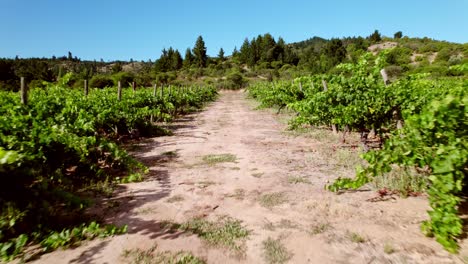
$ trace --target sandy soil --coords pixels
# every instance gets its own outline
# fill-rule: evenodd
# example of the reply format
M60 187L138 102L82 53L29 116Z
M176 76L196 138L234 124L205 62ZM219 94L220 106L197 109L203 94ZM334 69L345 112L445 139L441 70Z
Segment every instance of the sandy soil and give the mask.
M150 167L150 175L144 182L120 185L115 197L102 201L97 208L106 221L118 224L128 224L129 234L88 242L74 249L60 250L42 256L34 263L129 263L122 255L124 251L138 248L145 250L157 244L157 250L170 251L187 250L211 263L265 263L264 241L269 238L276 239L285 246L290 255L289 263L462 263L461 256L447 254L433 239L424 237L419 230L420 223L427 218L427 200L423 197L412 197L405 199L390 196L380 202L375 191L366 190L338 195L324 190L324 185L338 176L352 173L353 169L330 163L340 153L331 149L327 154L322 153L324 146L315 138L304 135L292 135L284 132L287 125L269 110L254 110L255 103L246 99L244 92L222 92L219 99L207 107L205 111L187 116L173 124L175 136L159 137L146 140L135 147L134 155ZM168 221L180 223L198 217L214 220L225 215L241 220L250 233L245 242L245 254L240 256L224 248L210 246L195 235L182 232L171 232L161 227L161 222ZM203 161L204 156L214 154L234 154L237 161L210 165ZM262 206L261 202L265 194L279 194L283 199L282 203L269 207Z

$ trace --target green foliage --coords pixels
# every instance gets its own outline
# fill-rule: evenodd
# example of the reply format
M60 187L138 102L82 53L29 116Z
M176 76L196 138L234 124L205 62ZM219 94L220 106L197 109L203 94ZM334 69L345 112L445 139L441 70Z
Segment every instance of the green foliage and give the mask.
M10 243L5 252L13 252L14 240L22 234L53 232L75 224L70 222L71 217L82 223L79 216L83 215L83 209L90 203L81 189L93 184L112 180L112 172L117 170L128 176L123 178L122 183L140 180L146 171L145 167L131 158L116 142L130 138L155 135L162 131L150 121L169 121L176 115L202 107L205 102L213 99L216 95L215 88L183 89L172 89L171 93L166 89L164 94L153 95L152 89L142 89L134 93L129 89L123 90L123 99L118 101L116 88L90 90L88 97L84 97L81 90L68 89L57 85L48 85L48 89L32 89L28 106L20 104L18 95L10 92L1 92L0 101L0 176L2 180L0 187L0 243ZM71 230L53 235L63 243L68 243L75 231ZM60 81L63 85L72 75L67 73ZM30 238L36 242L38 238Z
M231 73L226 77L227 83L225 83L223 88L230 89L240 89L244 87L247 83L247 81L240 72L234 72L232 73Z
M197 40L193 49L194 60L193 62L197 67L202 68L206 67L208 58L207 56L205 43L201 35L197 38Z
M394 33L394 38L396 39L400 39L404 36L403 35L402 31L397 31L399 32Z
M414 114L406 114L405 125L402 131L396 131L390 139L386 141L382 150L369 152L364 155L369 164L366 168L358 169L356 179L340 179L328 187L331 190L335 190L359 187L376 177L388 172L392 169L391 165L411 166L429 173L430 186L428 190L429 201L433 211L429 211L430 220L423 224L422 229L427 234L433 234L438 242L442 244L448 251L456 252L458 248L456 238L462 234L462 225L458 213L458 207L463 189L466 184L466 171L468 167L468 111L466 106L468 102L468 97L466 93L468 85L465 81L463 85L456 82L450 82L451 87L441 99L437 98L423 105L421 110ZM409 104L408 113L414 112L413 108L417 108L417 100Z
M168 50L165 49L164 48L160 57L155 63L155 71L158 72L165 72L178 70L182 68L183 62L180 52L176 49L175 51L171 46Z
M129 262L127 263L138 264L206 264L205 260L204 260L193 255L192 253L184 251L172 252L168 251L160 252L155 252L157 247L154 246L147 250L136 249L128 250L124 250L123 255Z
M376 43L382 40L380 32L377 30L375 30L368 38L372 43Z
M294 128L303 124L320 125L335 125L358 131L367 131L374 128L384 142L384 147L380 150L371 151L364 154L363 158L367 161L368 166L357 168L355 179L341 178L326 187L332 191L358 188L391 171L397 166L408 170L414 170L423 177L427 177L428 181L418 179L416 189L427 189L419 183L429 182L428 193L432 211L429 212L430 220L422 225L425 232L434 235L439 243L452 253L457 250L457 238L461 235L462 229L461 221L458 215L458 207L466 181L468 162L468 115L466 106L468 102L468 82L463 79L447 79L439 80L427 79L427 75L413 75L396 81L385 87L379 73L392 51L386 51L374 59L371 54L364 54L356 64L341 64L336 68L340 71L339 76L322 75L298 78L293 81L272 84L260 83L249 87L249 94L260 101L262 105L268 107L285 105L298 112L298 116L290 122ZM395 130L398 119L404 122L404 129ZM322 81L328 81L328 90L322 89ZM400 186L402 194L410 192L405 186ZM463 70L463 66L456 66L456 70Z
M77 244L84 240L90 240L98 237L102 238L126 233L127 231L127 226L117 227L113 225L106 225L102 228L97 222L92 222L87 225L83 224L79 226L72 229L65 229L60 232L52 232L48 235L42 240L41 245L44 251L54 250L58 248L66 248Z
M12 260L19 255L20 255L28 241L28 236L24 234L22 234L16 238L13 238L6 242L0 243L0 260L7 262Z
M220 48L219 52L218 53L218 58L219 62L223 62L225 59L225 54L223 48Z
M204 219L197 218L187 222L181 225L180 229L192 232L196 234L206 241L210 244L216 246L223 246L235 251L239 253L243 250L242 245L239 240L243 241L249 234L249 231L243 227L241 221L228 217L221 217L215 222L211 222Z
M120 72L118 73L113 75L114 81L115 84L117 84L120 80L122 87L130 87L132 82L136 81L135 80L135 78L134 74L127 72ZM96 87L99 88L104 88L102 87ZM96 86L91 86L94 87Z
M288 251L286 247L283 245L279 239L273 239L270 237L267 239L262 242L262 245L264 253L264 258L266 262L266 263L273 264L278 264L285 263L292 258L292 253Z
M101 88L110 87L114 86L114 82L112 78L110 76L104 75L94 75L90 81L89 86L95 88Z

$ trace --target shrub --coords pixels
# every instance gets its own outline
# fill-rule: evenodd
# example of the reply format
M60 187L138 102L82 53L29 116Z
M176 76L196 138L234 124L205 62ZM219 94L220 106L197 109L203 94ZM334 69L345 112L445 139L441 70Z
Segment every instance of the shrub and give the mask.
M90 87L99 88L111 87L114 86L114 82L110 76L102 75L95 75L90 81Z
M231 89L240 89L244 87L247 83L247 81L243 76L243 75L237 72L234 72L227 76L227 87L224 88Z
M122 86L124 87L131 86L131 84L135 79L135 78L134 74L127 72L120 72L113 75L113 76L115 83L119 83L117 82L120 81Z

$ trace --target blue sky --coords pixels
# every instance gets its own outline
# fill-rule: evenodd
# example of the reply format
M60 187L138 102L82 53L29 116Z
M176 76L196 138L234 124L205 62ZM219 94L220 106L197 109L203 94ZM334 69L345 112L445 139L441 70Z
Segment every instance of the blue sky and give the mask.
M303 40L316 36L327 38L349 36L369 36L376 28L384 35L391 36L400 29L404 35L419 37L427 36L435 39L461 43L468 43L468 0L393 0L389 1L369 0L311 0L307 1L289 0L239 0L235 1L211 0L132 0L69 0L0 0L0 57L39 57L64 56L70 51L76 56L83 59L126 60L153 60L159 57L162 49L172 47L180 50L183 56L187 47L193 47L197 37L202 34L210 56L216 56L221 46L229 55L235 46L239 48L246 36L250 38L269 32L276 38L281 36L289 43Z

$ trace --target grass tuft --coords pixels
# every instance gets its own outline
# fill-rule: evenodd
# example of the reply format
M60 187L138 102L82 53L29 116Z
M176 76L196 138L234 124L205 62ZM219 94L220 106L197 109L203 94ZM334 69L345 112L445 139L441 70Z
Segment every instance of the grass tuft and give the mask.
M309 179L308 179L304 177L294 176L290 176L288 179L288 183L291 184L301 184L299 183L308 184L312 184Z
M201 218L195 218L181 224L167 221L161 223L161 227L175 232L175 231L179 230L195 234L202 239L206 241L209 245L214 246L224 247L229 249L240 255L244 254L245 248L245 238L249 235L249 231L244 227L242 226L241 221L225 216L219 217L217 221L211 221Z
M319 223L317 224L312 226L310 230L309 229L309 234L312 235L316 235L324 232L331 227L329 223Z
M349 239L351 241L355 243L363 243L367 240L365 238L357 233L353 232L349 232L348 231L347 236Z
M284 193L278 192L276 193L271 193L262 195L259 199L259 203L263 206L267 208L271 208L275 206L277 206L286 202L287 202L287 199Z
M180 264L202 264L206 263L206 261L193 255L192 253L184 251L179 251L174 253L168 251L160 252L156 252L156 245L147 250L136 249L128 250L124 250L122 255L129 263L136 264Z
M264 254L265 261L268 263L273 264L279 264L287 262L292 256L292 252L291 254L287 249L281 242L278 238L277 240L270 238L269 238L262 242Z
M237 158L235 155L231 154L212 154L210 155L206 155L202 158L205 163L211 166L219 163L234 162L238 159Z
M396 251L394 247L390 244L389 243L385 243L384 248L384 252L387 254L391 254L395 252Z

